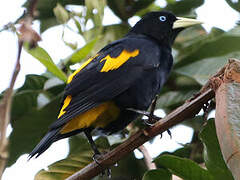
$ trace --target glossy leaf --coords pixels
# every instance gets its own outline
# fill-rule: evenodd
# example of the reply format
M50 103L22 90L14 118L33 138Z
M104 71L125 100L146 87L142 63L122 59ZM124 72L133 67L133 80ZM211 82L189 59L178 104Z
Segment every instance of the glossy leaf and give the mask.
M45 134L48 129L48 127L56 118L58 110L60 103L61 96L55 95L53 99L49 99L49 103L43 106L39 106L38 98L41 93L47 94L51 93L46 90L43 90L45 82L46 82L47 78L42 76L36 75L28 75L25 82L23 86L17 90L13 97L13 102L11 116L11 125L13 130L10 136L10 146L9 150L10 156L8 163L9 166L14 163L20 155L31 152L35 145L40 141L41 137Z
M158 167L163 167L168 169L174 174L184 179L185 180L213 180L213 178L209 172L198 165L198 164L191 160L185 158L181 158L176 156L170 155L159 155L161 156L157 157L154 161Z
M175 65L175 67L179 67L182 66L207 58L224 56L224 55L240 51L239 40L240 42L240 35L239 33L240 27L237 27L228 32L224 32L218 29L213 29L211 33L204 38L191 44L187 47L184 48L180 50L178 56L176 57L178 62Z
M87 151L82 151L78 154L72 155L68 157L67 158L56 162L48 166L48 170L43 170L43 169L36 174L34 179L37 180L41 180L45 179L50 180L63 180L70 176L84 167L89 164L92 160L92 155L93 155L91 150L85 150Z
M150 170L145 173L142 179L143 180L160 180L158 179L165 180L171 180L172 178L172 176L170 172L168 171L170 170L164 169L157 169L155 170Z
M231 173L228 169L224 161L221 151L218 141L216 133L216 129L214 124L214 120L213 119L209 119L207 124L201 132L200 135L201 141L203 142L204 146L204 156L205 164L208 170L212 175L214 178L215 179L233 180L232 174Z
M157 105L156 107L161 109L175 107L181 104L189 98L195 93L198 91L192 90L190 91L168 91L167 93L161 94L159 98L158 97Z
M94 45L98 42L100 38L98 37L88 43L84 46L75 52L69 57L71 58L67 58L65 61L65 63L68 63L73 64L78 63L82 61L88 56L89 56L90 53L94 47Z
M48 166L48 170L42 170L37 173L34 180L40 180L44 179L53 180L63 180L65 179L74 173L78 171L93 161L92 159L93 153L88 142L86 138L81 135L76 135L78 136L71 137L69 143L70 141L70 151L68 156L64 159L56 162ZM132 179L139 179L143 174L146 169L142 160L136 160L133 153L122 160L118 162L117 167L111 167L112 171L112 176L116 178L123 179L129 178ZM99 138L95 141L99 149L104 152L109 146L107 139L102 137L103 138ZM101 177L97 177L94 179L102 179ZM129 168L130 165L133 168Z
M202 85L204 85L212 75L213 75L222 67L227 63L229 58L240 58L240 50L239 52L228 54L224 56L211 58L204 59L182 67L175 69L175 72L189 77L194 79L199 83Z
M179 50L181 54L181 50L195 44L196 43L202 42L202 40L206 40L206 37L209 37L206 31L202 26L198 25L199 26L195 26L184 29L177 37L173 45L174 49Z
M65 82L66 82L67 78L66 74L60 69L57 67L47 52L42 48L38 46L35 48L29 49L27 45L28 44L25 44L24 49L30 54L38 60L46 67L48 71L55 75L57 77Z

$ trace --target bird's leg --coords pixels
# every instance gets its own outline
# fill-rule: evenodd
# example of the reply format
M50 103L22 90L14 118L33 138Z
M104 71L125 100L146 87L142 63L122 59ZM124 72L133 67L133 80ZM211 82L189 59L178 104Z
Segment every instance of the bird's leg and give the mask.
M94 158L95 156L100 155L101 155L101 154L96 145L92 138L91 133L89 130L88 130L84 131L84 132L88 140L90 145L91 145L91 147L94 152L93 158L95 162L96 158Z
M156 95L151 104L150 108L150 112L146 111L138 110L131 108L126 109L134 112L135 112L139 114L144 115L148 117L148 119L144 120L144 123L149 126L153 126L153 124L161 119L163 119L154 115L154 111L156 106L157 98L158 100L158 95ZM168 128L167 131L168 135L169 133L170 138L172 138L171 132ZM161 136L162 138L162 133Z
M161 119L161 118L154 115L154 111L156 106L157 97L159 96L156 96L152 102L150 109L150 112L146 111L139 110L131 108L127 108L127 110L129 110L135 112L139 114L144 115L148 117L148 119L144 120L144 123L150 126L153 126L153 124Z
M154 116L155 118L156 116L152 113L154 113L156 105L157 99L158 99L158 95L157 94L152 102L150 109L150 115L148 120L152 121L153 124L154 123L157 121L154 122L153 120L155 120ZM167 131L168 135L169 133L170 138L172 138L171 132L168 128ZM161 118L158 118L159 121ZM162 138L162 133L161 136Z
M101 158L101 154L96 145L93 139L92 138L91 132L89 130L85 130L84 132L88 140L90 145L91 145L92 150L94 151L93 159L100 167L101 165L98 160L99 159ZM106 171L107 176L110 177L111 177L111 169L109 168L107 168ZM102 172L102 175L106 174L104 173L106 172Z
M154 120L154 122L156 122L161 119L161 118L154 115L152 114L151 116L150 112L136 109L132 108L127 108L127 110L138 113L138 114L143 115L148 117L148 119L144 119L144 123L150 126L153 126L154 123L151 122L153 121L149 122L149 119Z
M150 113L148 121L153 124L159 120L162 118L158 118L158 120L157 121L153 118L156 117L154 114L155 109L157 100L158 99L158 95L156 95L151 104L150 109Z

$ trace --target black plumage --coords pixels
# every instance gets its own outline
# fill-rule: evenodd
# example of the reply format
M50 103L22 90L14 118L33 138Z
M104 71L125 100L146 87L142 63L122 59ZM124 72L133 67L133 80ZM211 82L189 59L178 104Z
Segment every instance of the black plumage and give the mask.
M129 110L129 108L146 111L148 109L156 95L160 93L161 88L166 81L173 65L173 59L171 53L171 47L177 35L184 27L178 25L176 29L173 24L179 20L171 12L151 12L142 18L129 32L126 36L119 40L112 42L99 51L97 55L91 59L86 63L69 78L68 83L65 89L64 99L60 113L57 120L51 125L47 134L30 154L30 157L38 156L43 152L55 141L78 133L84 131L89 136L89 132L95 128L105 134L111 134L119 131L126 127L130 122L138 117L138 113Z

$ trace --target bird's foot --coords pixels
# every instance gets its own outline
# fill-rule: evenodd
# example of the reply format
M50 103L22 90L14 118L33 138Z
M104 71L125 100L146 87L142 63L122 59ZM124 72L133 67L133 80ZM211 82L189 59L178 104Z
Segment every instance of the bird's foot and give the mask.
M127 108L127 110L135 112L141 115L147 116L149 118L145 119L144 118L144 123L149 126L153 126L155 122L159 121L161 118L154 115L147 111L139 110L131 108Z
M144 123L149 126L153 126L156 122L162 119L163 118L154 115L150 113L148 114L150 115L145 115L149 118L145 119L144 118Z
M96 163L97 164L101 167L103 168L100 162L102 158L103 154L102 154L98 152L99 153L94 153L93 158L93 159ZM102 173L100 175L102 178L105 174L110 180L111 176L111 169L110 168L106 168L106 170L102 171Z

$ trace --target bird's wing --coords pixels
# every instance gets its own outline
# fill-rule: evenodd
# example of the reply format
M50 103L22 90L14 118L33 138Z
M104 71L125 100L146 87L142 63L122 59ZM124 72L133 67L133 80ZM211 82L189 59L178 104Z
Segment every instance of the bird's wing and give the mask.
M142 77L145 70L145 68L153 67L157 66L152 62L158 62L158 58L160 57L158 48L145 40L141 40L136 38L126 38L119 41L117 41L103 48L95 57L91 58L87 61L68 78L68 83L65 90L64 100L62 104L62 108L59 113L58 120L53 123L49 128L58 128L66 124L68 121L82 113L87 111L95 107L104 102L109 101L129 88L138 78ZM151 53L146 53L146 51L150 51ZM152 57L146 57L147 54ZM144 49L148 47L148 50Z

